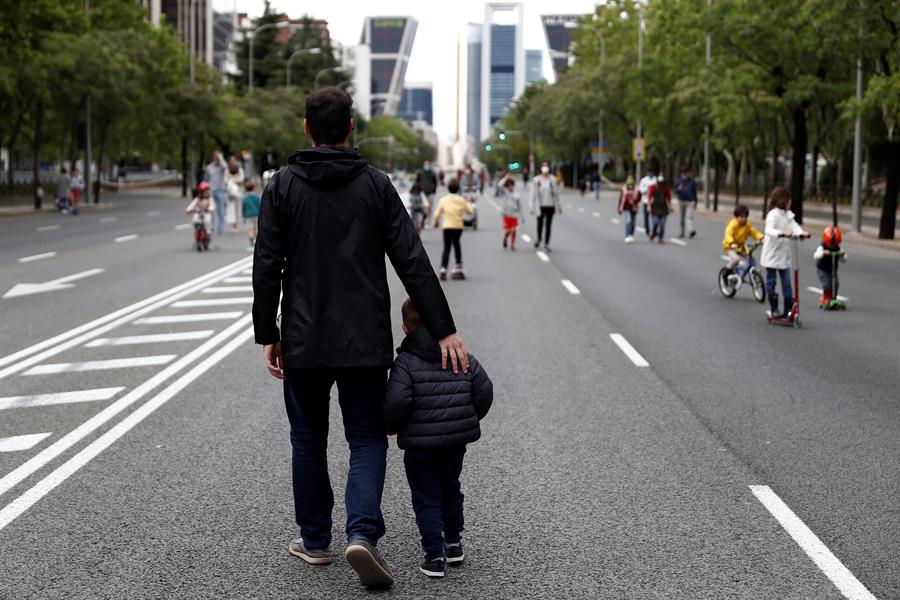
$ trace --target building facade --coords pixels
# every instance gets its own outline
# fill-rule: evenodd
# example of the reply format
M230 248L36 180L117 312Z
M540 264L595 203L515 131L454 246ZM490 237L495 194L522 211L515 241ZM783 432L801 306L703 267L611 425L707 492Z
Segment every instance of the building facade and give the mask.
M411 17L366 17L361 42L370 49L369 81L371 115L396 115L398 111L407 68L417 28L417 20Z
M538 82L543 80L543 54L541 50L537 49L528 49L526 52L526 85L533 83Z
M195 56L211 65L214 63L214 22L212 0L141 0L142 5L148 10L151 23L156 27L164 22L169 24L188 50Z
M409 122L424 122L433 127L433 87L431 83L416 83L410 82L405 84L401 96L401 101L399 107L397 116L402 119Z
M570 15L542 15L542 22L553 68L556 75L563 73L570 65L574 57L571 53L572 33L578 26L579 15L568 14Z
M481 65L482 43L482 24L469 24L468 30L467 53L467 96L466 101L467 135L477 142L482 139L481 132Z

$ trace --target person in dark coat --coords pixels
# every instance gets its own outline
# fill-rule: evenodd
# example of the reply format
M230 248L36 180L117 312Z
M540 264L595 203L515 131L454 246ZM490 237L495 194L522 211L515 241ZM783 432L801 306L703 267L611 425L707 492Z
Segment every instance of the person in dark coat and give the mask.
M426 197L427 201L427 213L425 216L425 224L429 221L431 215L431 211L434 204L433 200L438 184L438 179L429 160L425 160L421 169L416 172L414 184L419 186Z
M367 587L391 585L392 574L374 546L386 531L380 506L384 482L387 444L382 413L387 368L393 363L393 343L385 253L410 296L420 306L425 326L439 343L443 369L449 364L454 372L469 370L468 356L433 268L399 196L387 176L368 163L345 144L353 127L350 96L334 87L314 91L306 100L305 130L315 146L295 153L270 180L262 196L253 267L253 318L256 343L261 344L268 373L284 382L284 397L291 430L294 505L301 536L291 543L290 552L311 564L330 564L333 497L326 460L330 390L336 382L350 456L346 496L348 546L344 555ZM279 297L282 321L278 327Z
M443 577L445 564L460 564L465 560L460 536L463 529L463 497L459 482L466 445L479 439L481 435L479 421L485 417L491 407L493 396L492 382L476 359L469 354L469 372L455 374L441 368L440 349L411 300L407 299L402 306L403 330L406 336L398 350L387 386L384 405L384 421L388 431L397 433L398 446L405 450L404 462L425 558L419 569L429 577Z

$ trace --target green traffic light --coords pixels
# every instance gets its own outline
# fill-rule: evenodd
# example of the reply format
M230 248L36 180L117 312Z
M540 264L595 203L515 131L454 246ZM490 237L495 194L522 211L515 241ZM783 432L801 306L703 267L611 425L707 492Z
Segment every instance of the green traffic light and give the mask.
M492 151L492 145L490 144L486 144L484 147L485 151L490 152Z
M500 132L498 136L501 141L505 141L507 136L505 132Z

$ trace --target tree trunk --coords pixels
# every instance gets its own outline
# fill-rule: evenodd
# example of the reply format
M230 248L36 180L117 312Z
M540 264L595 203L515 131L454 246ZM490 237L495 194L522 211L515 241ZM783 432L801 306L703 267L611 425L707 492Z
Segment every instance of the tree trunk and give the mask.
M777 118L773 118L772 127L772 165L771 182L772 188L778 186L778 169L779 149L778 122ZM762 215L764 219L767 213L768 197L768 193L765 201L762 206Z
M734 187L735 185L735 201L734 199L735 206L739 203L740 195L741 183L742 167L740 167L735 170ZM734 156L735 165L741 164L743 162L738 160L738 154L741 150L739 149L735 151Z
M725 186L732 184L735 171L734 167L735 161L732 153L727 150L722 151L726 159L727 163L727 168L725 180Z
M96 193L94 197L94 202L99 204L102 187L101 181L102 177L102 172L103 158L105 153L107 136L110 126L109 124L104 124L100 133L98 161L98 167L96 175L96 185L95 189Z
M32 139L32 173L33 179L32 184L33 196L36 197L37 189L39 182L39 172L40 150L43 140L43 132L44 106L42 102L38 102L35 108L34 118L35 122L35 126Z
M794 109L792 113L794 128L791 142L792 146L791 177L791 209L798 223L803 223L803 200L805 176L805 169L806 153L808 142L807 117L805 106L801 106Z
M818 197L817 179L818 173L818 159L820 152L819 146L816 142L813 147L811 170L810 193L810 197Z
M886 184L879 229L879 239L895 239L896 215L898 200L898 194L900 194L900 141L890 141L887 146L887 171Z
M8 152L7 175L8 183L11 188L14 184L13 153L15 145L17 142L20 131L27 111L23 110L20 114L7 141L6 146Z
M720 156L719 152L714 152L714 197L713 210L718 211L719 190L720 182Z
M183 197L187 197L188 193L188 186L189 172L187 150L187 137L182 137L181 142L181 154L182 188L181 192Z

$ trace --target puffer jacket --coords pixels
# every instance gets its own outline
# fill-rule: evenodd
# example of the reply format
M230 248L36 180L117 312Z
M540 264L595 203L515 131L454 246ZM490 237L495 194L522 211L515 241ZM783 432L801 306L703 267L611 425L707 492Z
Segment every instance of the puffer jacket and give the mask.
M384 423L387 430L398 432L398 446L402 449L431 450L464 445L480 439L479 422L488 412L492 404L493 394L492 383L478 361L469 354L469 372L454 374L451 368L441 369L440 347L425 327L420 327L408 335L401 344L386 387L384 407Z

